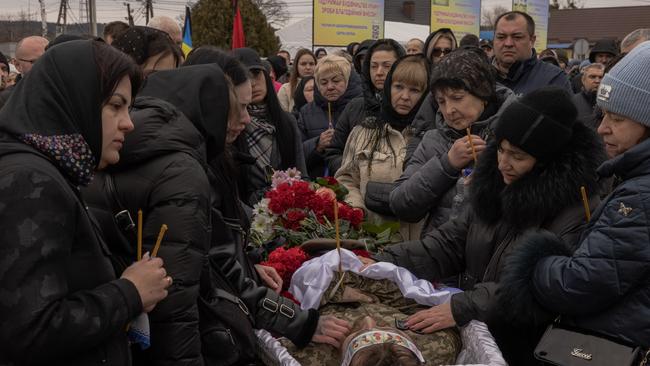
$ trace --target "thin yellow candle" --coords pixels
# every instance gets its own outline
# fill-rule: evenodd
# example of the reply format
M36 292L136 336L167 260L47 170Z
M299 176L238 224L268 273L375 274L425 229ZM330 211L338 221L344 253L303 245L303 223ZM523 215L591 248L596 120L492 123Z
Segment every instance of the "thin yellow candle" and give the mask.
M587 222L589 222L591 217L589 202L585 186L581 186L580 189L586 216Z
M340 234L340 230L338 214L338 204L337 199L333 200L334 210L335 232L336 247L339 255L339 272L342 276L343 270L342 272L341 251Z
M329 101L328 103L328 128L331 129L333 128L332 117L331 107L331 103Z
M157 256L158 251L162 242L162 240L168 228L166 224L162 224L157 240L153 249L151 255L152 258Z
M143 218L143 214L142 210L138 210L137 225L137 259L139 262L142 258L142 236Z
M473 141L471 137L471 131L469 127L466 130L469 142L471 147L473 159L474 161L474 165L476 165L477 161L477 155Z

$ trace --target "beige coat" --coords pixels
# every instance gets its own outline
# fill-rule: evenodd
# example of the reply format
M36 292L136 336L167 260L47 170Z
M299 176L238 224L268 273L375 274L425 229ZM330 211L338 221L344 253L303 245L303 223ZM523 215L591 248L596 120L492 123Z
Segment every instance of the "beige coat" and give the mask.
M367 182L372 181L386 183L395 182L402 174L407 145L411 129L407 128L402 133L394 129L387 124L382 128L386 128L392 149L384 141L374 154L370 173L368 169L372 148L368 141L371 132L370 128L360 125L355 126L349 136L344 150L341 168L335 173L335 178L350 191L345 201L354 207L363 208L366 212L366 220L376 223L387 221L399 221L396 217L385 216L366 209L364 202ZM420 237L421 222L416 224L400 221L400 232L404 240L416 240Z
M290 113L292 112L294 106L294 102L293 95L291 91L290 83L284 83L278 91L277 94L278 99L283 110Z

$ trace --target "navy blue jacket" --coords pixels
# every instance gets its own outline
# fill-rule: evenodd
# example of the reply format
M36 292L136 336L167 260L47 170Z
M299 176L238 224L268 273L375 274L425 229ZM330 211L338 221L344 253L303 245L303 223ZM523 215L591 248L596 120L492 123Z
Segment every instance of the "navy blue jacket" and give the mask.
M531 58L524 61L519 61L512 65L506 77L497 72L497 81L510 89L517 94L525 94L538 89L544 86L553 85L559 86L564 88L571 93L572 88L566 73L558 67L548 63L538 60L535 50L533 49Z

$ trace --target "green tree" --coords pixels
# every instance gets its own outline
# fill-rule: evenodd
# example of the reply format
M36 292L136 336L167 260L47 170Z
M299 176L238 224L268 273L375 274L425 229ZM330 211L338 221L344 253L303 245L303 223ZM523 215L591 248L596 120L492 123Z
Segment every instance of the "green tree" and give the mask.
M194 46L207 45L212 45L226 49L231 49L233 17L233 12L231 0L200 0L192 7L192 35ZM239 0L239 5L244 28L246 46L257 50L261 56L274 55L280 48L279 38L275 34L275 29L268 23L264 14L249 0Z

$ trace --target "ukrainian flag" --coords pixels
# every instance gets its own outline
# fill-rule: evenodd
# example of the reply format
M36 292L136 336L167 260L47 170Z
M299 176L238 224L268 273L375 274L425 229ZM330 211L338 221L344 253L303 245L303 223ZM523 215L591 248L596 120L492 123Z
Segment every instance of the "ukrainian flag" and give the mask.
M183 39L181 47L183 52L186 57L192 49L191 25L191 20L190 11L189 7L186 6L186 10L185 21L183 29Z

